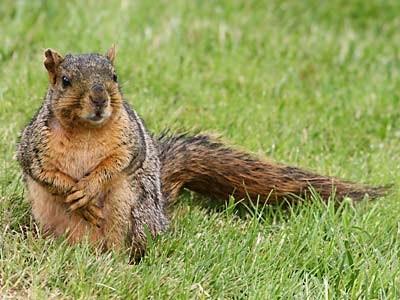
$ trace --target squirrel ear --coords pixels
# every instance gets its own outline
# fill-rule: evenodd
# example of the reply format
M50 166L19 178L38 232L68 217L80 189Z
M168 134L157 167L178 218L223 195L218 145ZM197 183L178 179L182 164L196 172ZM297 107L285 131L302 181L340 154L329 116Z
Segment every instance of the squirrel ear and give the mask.
M116 47L114 43L111 48L107 51L106 56L109 61L113 64L114 64L114 62L116 55Z
M49 79L52 84L56 83L57 74L57 70L59 65L64 59L60 54L53 50L49 49L47 49L44 53L45 57L44 64L47 70L49 75Z

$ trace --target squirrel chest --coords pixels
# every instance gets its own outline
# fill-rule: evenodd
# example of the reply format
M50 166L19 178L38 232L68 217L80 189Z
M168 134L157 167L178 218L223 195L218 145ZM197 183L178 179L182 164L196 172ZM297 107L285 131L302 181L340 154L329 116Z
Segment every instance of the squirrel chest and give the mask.
M54 167L73 178L79 180L96 167L110 152L118 143L118 137L112 132L104 132L108 129L98 130L88 130L83 132L75 131L69 131L62 128L57 122L52 122L50 125L49 139L48 146L50 156L49 161Z
M134 199L133 195L124 192L129 190L131 186L124 178L118 176L108 185L108 189L102 192L103 197L107 198L103 205L103 210L106 220L101 229L92 226L87 222L76 212L66 213L67 207L64 203L64 197L52 195L42 186L28 177L28 197L32 205L33 214L42 226L45 232L58 236L67 233L70 242L77 242L87 235L92 242L106 242L110 244L123 244L129 225L129 217L125 216L130 213L130 204L129 199ZM69 131L62 128L57 122L53 121L49 125L47 139L47 163L62 172L77 180L83 177L101 163L118 144L119 138L116 132L122 132L114 129L88 130L79 132ZM113 197L109 195L112 188ZM117 226L114 222L119 222Z

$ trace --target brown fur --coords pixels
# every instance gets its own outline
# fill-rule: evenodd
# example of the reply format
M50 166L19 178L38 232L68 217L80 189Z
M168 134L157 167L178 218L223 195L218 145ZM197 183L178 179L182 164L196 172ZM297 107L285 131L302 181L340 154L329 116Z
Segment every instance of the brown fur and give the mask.
M227 147L220 143L202 135L194 136L182 135L173 137L161 136L160 141L162 168L162 183L169 183L162 186L165 194L175 198L183 187L201 194L221 199L227 199L231 195L238 199L250 199L270 203L276 203L283 200L290 201L298 201L300 197L304 197L314 189L325 201L334 194L338 201L348 196L354 200L360 200L367 196L374 198L384 195L387 189L383 187L369 187L337 179L333 177L323 176L301 169L257 159L250 155Z
M49 87L44 103L29 125L24 130L18 148L18 158L23 170L28 199L32 205L33 215L45 232L57 236L65 234L70 242L74 243L86 238L93 243L107 248L131 245L133 259L144 254L147 232L154 236L165 229L167 223L161 191L159 162L154 142L138 117L122 99L112 62L115 56L115 49L111 49L106 57L94 54L76 56L68 55L64 58L53 50L46 50L45 66L49 74Z
M131 247L132 259L139 259L144 253L149 232L153 237L165 230L168 224L165 208L185 188L213 197L225 199L231 195L239 198L260 199L277 202L295 195L304 197L312 186L324 199L328 199L335 188L337 200L347 196L359 200L366 195L377 197L383 195L383 189L366 187L329 177L322 176L303 170L255 159L249 155L229 148L204 136L180 136L152 138L137 115L122 98L113 64L116 52L112 47L105 56L97 54L69 55L64 57L52 50L46 50L44 63L49 75L49 88L42 106L22 134L17 153L23 172L28 198L32 206L33 215L46 233L57 236L65 235L72 244L87 238L93 244L106 248L117 247Z

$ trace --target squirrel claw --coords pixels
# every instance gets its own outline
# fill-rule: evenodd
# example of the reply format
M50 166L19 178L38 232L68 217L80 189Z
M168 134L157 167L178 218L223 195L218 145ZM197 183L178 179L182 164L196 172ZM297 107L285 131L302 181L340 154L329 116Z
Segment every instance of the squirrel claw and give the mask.
M65 202L68 203L79 200L82 198L86 197L85 196L84 192L81 190L77 190L79 191L74 191L66 198Z
M83 196L83 197L77 200L70 205L69 210L72 211L73 211L79 208L83 207L88 204L90 200L87 196Z

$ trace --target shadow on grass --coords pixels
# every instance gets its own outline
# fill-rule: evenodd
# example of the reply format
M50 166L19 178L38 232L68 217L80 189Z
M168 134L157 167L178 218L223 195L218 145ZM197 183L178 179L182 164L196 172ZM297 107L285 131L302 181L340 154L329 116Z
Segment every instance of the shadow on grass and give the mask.
M322 213L332 209L334 213L340 215L346 210L353 209L357 206L363 206L371 200L366 197L363 201L355 202L348 198L341 200L336 199L334 194L328 201L323 200L318 193L312 190L310 194L303 198L294 195L279 202L270 203L260 198L255 201L248 199L243 199L237 200L232 197L225 201L218 199L209 198L187 190L185 190L175 203L170 206L170 211L174 211L175 207L180 203L185 204L191 207L197 207L204 210L210 214L218 213L216 214L232 215L242 219L257 218L261 223L270 220L279 223L286 221L303 213L308 210L314 210Z

